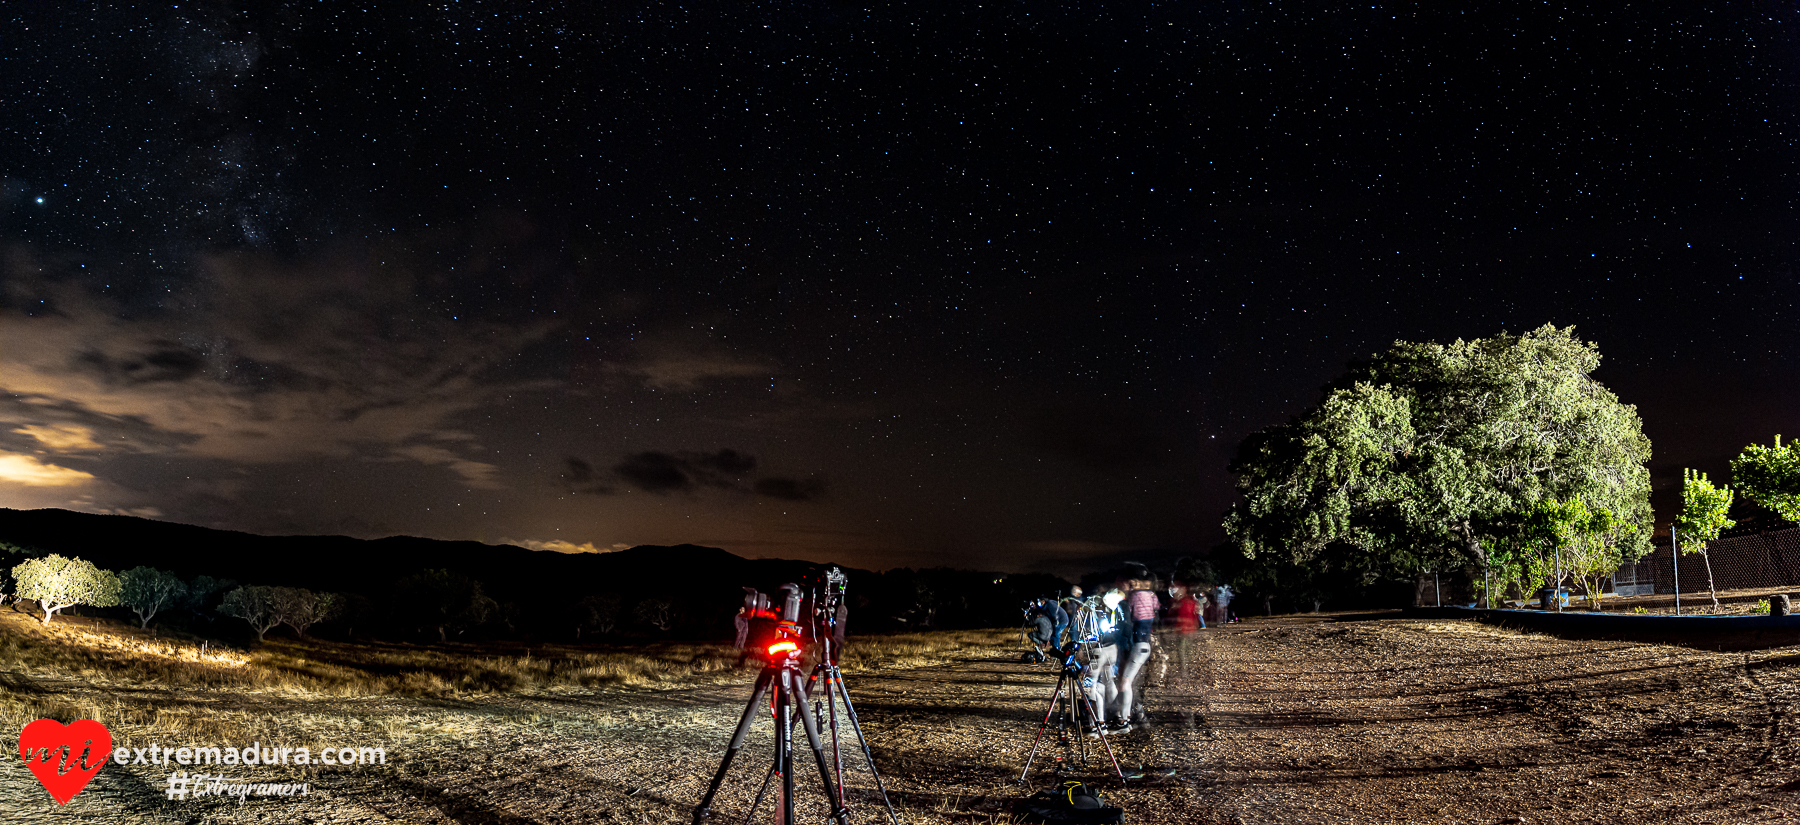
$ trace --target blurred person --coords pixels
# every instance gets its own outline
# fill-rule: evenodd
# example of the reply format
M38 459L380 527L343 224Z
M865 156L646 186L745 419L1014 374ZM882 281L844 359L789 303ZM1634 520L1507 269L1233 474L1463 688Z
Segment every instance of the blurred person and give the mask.
M734 647L742 653L746 646L749 629L748 609L744 607L739 607L734 618L735 636Z
M1066 641L1073 642L1080 642L1084 636L1076 629L1077 617L1085 608L1082 597L1083 591L1081 587L1075 586L1070 589L1069 595L1062 598L1059 603L1067 616L1069 633Z
M1133 721L1142 722L1146 717L1137 701L1137 682L1145 664L1151 658L1153 626L1161 606L1154 589L1156 580L1140 565L1134 565L1130 577L1121 580L1118 587L1126 593L1123 606L1126 634L1121 639L1123 661L1118 679L1118 692L1111 717L1116 720L1113 732L1129 732Z
M1124 625L1119 608L1125 597L1124 591L1115 589L1104 593L1091 612L1096 642L1090 649L1087 674L1084 685L1087 689L1096 714L1096 730L1089 735L1113 733L1106 721L1115 717L1110 712L1118 697L1117 668Z
M1215 597L1218 605L1219 623L1227 623L1239 621L1237 617L1231 612L1230 606L1236 594L1227 582L1218 586Z
M1193 644L1198 630L1205 627L1205 621L1202 615L1200 602L1196 595L1187 585L1178 583L1171 588L1173 603L1169 609L1169 624L1174 640L1174 654L1180 678L1186 680L1190 675L1190 663L1193 658Z
M1033 644L1042 647L1049 645L1054 638L1055 625L1051 615L1047 608L1047 601L1040 598L1032 601L1031 606L1027 614L1027 626L1031 629L1028 634Z
M1058 600L1045 599L1043 603L1046 615L1052 620L1053 630L1050 640L1050 644L1059 649L1063 646L1062 639L1069 622L1069 616Z

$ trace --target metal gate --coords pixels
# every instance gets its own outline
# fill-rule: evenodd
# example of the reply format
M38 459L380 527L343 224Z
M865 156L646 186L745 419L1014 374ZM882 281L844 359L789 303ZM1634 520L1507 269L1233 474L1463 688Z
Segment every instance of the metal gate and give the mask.
M1613 593L1620 597L1644 595L1653 595L1655 591L1654 579L1650 564L1646 562L1623 564L1613 576Z

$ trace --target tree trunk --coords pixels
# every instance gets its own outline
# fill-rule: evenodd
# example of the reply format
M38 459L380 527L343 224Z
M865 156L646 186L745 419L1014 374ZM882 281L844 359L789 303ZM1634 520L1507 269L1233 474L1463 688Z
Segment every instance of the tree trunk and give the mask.
M1706 566L1708 577L1709 592L1711 596L1713 611L1715 613L1719 612L1720 607L1714 584L1709 552L1703 549L1701 553Z
M1485 578L1490 572L1490 564L1484 549L1480 546L1480 542L1474 535L1470 523L1465 519L1460 525L1468 551L1481 567ZM1484 587L1483 599L1485 603L1484 607L1491 609L1493 605L1492 594L1487 592Z

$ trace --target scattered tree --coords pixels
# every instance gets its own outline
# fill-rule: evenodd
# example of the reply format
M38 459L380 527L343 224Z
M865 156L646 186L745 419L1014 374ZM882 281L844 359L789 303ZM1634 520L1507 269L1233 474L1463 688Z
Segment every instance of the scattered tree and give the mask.
M1603 599L1603 581L1617 571L1623 561L1619 547L1637 527L1619 521L1606 509L1590 509L1583 500L1575 498L1570 500L1544 499L1533 504L1526 521L1527 540L1523 545L1530 551L1522 561L1528 580L1559 589L1566 578L1572 578L1581 586L1589 604L1598 609ZM1559 597L1555 602L1560 612L1562 602Z
M375 615L374 605L370 599L359 593L339 594L339 607L331 620L343 625L347 636L355 636L355 627L366 622Z
M1732 460L1730 467L1736 488L1752 501L1772 511L1789 522L1800 523L1800 446L1793 442L1783 444L1777 434L1772 447L1752 443L1738 456Z
M1648 552L1650 446L1635 410L1590 376L1601 360L1596 346L1549 325L1528 333L1442 344L1401 342L1353 369L1326 392L1323 402L1294 421L1249 436L1230 467L1245 498L1225 518L1227 532L1249 557L1282 552L1303 565L1338 544L1366 557L1349 568L1366 578L1490 563L1485 548L1502 539L1516 539L1527 511L1538 499L1579 500L1639 529L1620 533L1622 554L1635 559Z
M54 614L77 604L103 607L119 605L120 583L116 575L79 558L66 558L55 553L41 558L27 560L13 567L12 573L16 583L15 598L36 600L44 612L43 623L49 624Z
M591 593L584 596L576 605L576 639L580 638L584 630L592 630L603 635L612 633L616 628L618 619L623 610L623 599L618 593Z
M230 579L220 579L205 575L199 575L188 583L179 601L180 608L195 618L203 619L210 624L219 612L217 608L224 594L238 587L237 583Z
M257 632L259 641L263 641L267 631L282 622L276 606L275 588L266 586L241 586L226 593L217 609L221 613L245 620Z
M1673 524L1682 555L1700 555L1705 562L1713 608L1717 613L1719 605L1708 553L1709 544L1717 539L1722 531L1736 525L1728 516L1734 495L1730 487L1715 487L1704 473L1684 469L1683 508Z
M661 632L668 632L677 620L679 613L673 601L665 598L651 598L640 601L636 606L635 613L638 619Z
M397 588L400 604L420 621L420 626L435 629L441 642L445 642L452 631L458 634L487 621L497 609L496 603L485 595L479 582L463 574L441 569L429 569L400 580Z
M300 638L306 638L306 631L314 624L332 618L342 605L342 599L338 594L326 592L318 593L301 588L275 587L271 593L272 607L275 621L292 627Z
M118 575L121 587L120 602L131 609L140 618L140 628L147 628L149 622L160 611L179 602L187 591L187 587L175 574L141 565Z

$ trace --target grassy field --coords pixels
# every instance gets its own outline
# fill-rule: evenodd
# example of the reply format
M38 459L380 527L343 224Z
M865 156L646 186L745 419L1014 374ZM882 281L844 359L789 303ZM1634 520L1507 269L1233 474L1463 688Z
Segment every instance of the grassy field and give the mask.
M247 648L221 646L200 638L145 632L128 623L82 618L60 618L47 626L25 613L0 610L0 662L11 663L0 677L0 726L17 726L41 717L70 721L83 718L182 733L242 733L215 713L187 714L154 698L132 699L134 691L147 690L315 698L344 697L461 697L607 691L658 691L743 680L750 671L736 667L738 651L724 643L661 643L630 647L511 643L424 645L378 642L342 642L272 638ZM971 655L1006 654L1017 644L1015 629L914 633L853 638L840 663L846 673L925 666ZM41 688L44 683L75 682L106 690L107 699L78 700Z

